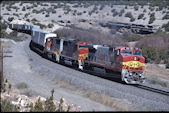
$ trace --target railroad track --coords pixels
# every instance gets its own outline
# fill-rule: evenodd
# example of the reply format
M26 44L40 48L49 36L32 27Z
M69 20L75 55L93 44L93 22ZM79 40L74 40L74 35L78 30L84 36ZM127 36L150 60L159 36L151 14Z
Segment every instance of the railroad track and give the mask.
M142 85L137 85L136 87L146 90L157 93L164 95L169 96L169 92L167 91L162 90L154 88L148 86Z
M155 93L158 93L158 94L166 95L166 96L169 96L169 91L160 90L160 89L152 88L153 87L145 86L145 85L142 85L140 84L140 85L131 85L141 89L140 88L145 90L147 90ZM116 79L118 79L119 77L116 76L113 76L112 74L105 74L105 75L102 75L98 73L97 72L89 71L88 70L83 72L91 73L90 74L93 74L97 76L98 76L108 79L107 77L113 77L114 79L113 79L113 82L115 80L116 81ZM99 75L98 74L99 74ZM101 75L101 76L100 75ZM105 76L106 75L106 76ZM118 81L118 80L117 80Z

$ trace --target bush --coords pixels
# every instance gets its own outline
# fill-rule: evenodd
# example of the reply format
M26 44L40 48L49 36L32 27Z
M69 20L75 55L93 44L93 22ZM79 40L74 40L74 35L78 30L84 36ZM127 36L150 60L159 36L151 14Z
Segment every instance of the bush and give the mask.
M133 16L131 19L130 17L130 22L134 22L135 20L135 18Z
M143 48L142 51L143 51L143 55L145 58L145 62L147 63L153 61L155 61L157 58L157 50L151 47L145 47L147 48Z
M22 11L25 11L26 10L25 5L22 9Z
M125 11L126 10L122 9L119 14L119 16L123 16L122 15Z
M155 20L155 13L151 13L150 16L149 24L152 24Z
M125 17L133 18L132 13L131 12L127 12L125 15Z
M14 18L15 17L8 17L8 21L11 22Z
M142 19L144 16L143 12L142 15L141 13L138 17L138 19Z
M48 28L51 28L55 25L52 24L48 24Z
M51 15L47 14L46 13L45 17L49 17Z
M33 8L32 13L38 13L38 12L35 8L34 10Z
M19 17L19 15L15 13L13 13L13 15Z
M116 11L114 11L113 15L114 17L118 15L118 12Z
M135 5L137 6L134 6L135 11L137 11L139 8L139 6Z
M70 107L69 105L66 111L65 111L62 106L63 102L64 102L62 97L60 100L60 101L58 109L56 109L56 106L53 101L54 88L51 92L51 96L48 98L46 98L46 100L44 104L43 106L43 104L40 100L40 97L38 100L33 107L33 104L30 104L29 108L30 106L30 112L69 112L70 108Z
M12 104L11 105L11 101L10 103L9 101L5 99L6 100L2 99L1 100L1 111L4 112L20 112L18 111L19 109L17 107Z
M166 32L169 32L169 21L168 23L163 25L162 27L164 28Z

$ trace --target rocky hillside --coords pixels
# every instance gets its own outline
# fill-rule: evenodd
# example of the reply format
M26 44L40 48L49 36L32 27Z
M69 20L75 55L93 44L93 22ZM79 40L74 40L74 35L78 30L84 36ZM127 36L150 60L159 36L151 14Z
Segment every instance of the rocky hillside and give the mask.
M169 7L165 5L169 2L165 1L161 2L157 2L151 1L149 3L143 1L145 0L139 0L144 2L142 3L138 2L126 2L125 0L119 1L114 0L112 1L77 1L69 1L71 2L66 1L62 2L63 1L49 2L23 2L25 1L17 2L18 1L12 2L7 2L3 1L1 5L1 15L5 21L9 22L13 19L15 19L24 20L32 23L41 25L41 27L46 28L52 28L56 22L65 25L77 25L78 27L85 28L89 28L95 26L105 31L106 31L106 29L101 27L99 23L106 22L116 22L127 23L136 24L147 25L151 25L156 28L156 29L161 27L165 24L169 22Z

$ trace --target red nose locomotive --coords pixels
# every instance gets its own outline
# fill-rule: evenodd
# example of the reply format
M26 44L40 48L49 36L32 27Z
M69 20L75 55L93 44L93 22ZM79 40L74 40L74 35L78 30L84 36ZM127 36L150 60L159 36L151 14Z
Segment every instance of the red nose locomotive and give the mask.
M120 47L113 47L98 45L93 45L88 47L89 49L89 51L87 59L84 60L84 66L86 69L95 70L102 69L104 72L109 73L115 73L118 75L120 72L121 80L126 82L128 84L137 84L142 83L145 81L144 72L144 64L145 60L143 56L142 57L142 53L141 49L136 48Z

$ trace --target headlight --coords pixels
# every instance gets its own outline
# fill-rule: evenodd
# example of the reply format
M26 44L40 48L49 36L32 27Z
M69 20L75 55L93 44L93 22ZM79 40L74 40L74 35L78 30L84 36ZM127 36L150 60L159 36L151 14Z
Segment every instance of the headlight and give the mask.
M132 72L130 72L129 75L132 75Z

